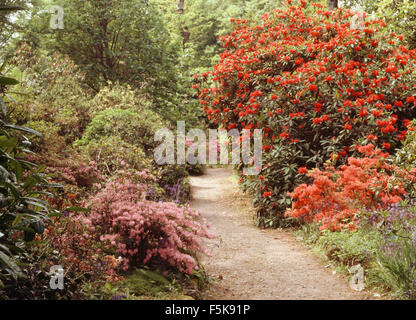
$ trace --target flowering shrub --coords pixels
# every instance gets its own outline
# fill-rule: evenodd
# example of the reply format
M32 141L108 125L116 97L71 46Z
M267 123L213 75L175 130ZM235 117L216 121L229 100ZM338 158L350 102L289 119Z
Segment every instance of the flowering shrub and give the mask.
M321 222L321 229L340 230L343 226L355 230L357 219L357 213L363 208L368 210L384 208L391 204L401 201L407 193L405 189L405 182L416 183L416 168L408 172L389 164L386 159L388 155L370 144L366 146L357 147L358 151L364 154L363 158L348 157L348 164L342 166L338 169L328 165L324 171L317 169L310 171L307 176L314 179L312 185L302 184L288 195L293 198L292 209L288 210L286 215L295 218L301 218L308 222Z
M209 237L213 236L206 229L206 221L199 223L195 219L200 215L188 207L180 207L176 204L171 202L153 202L145 199L147 189L147 185L134 183L127 179L117 179L116 181L108 182L102 190L89 201L91 212L85 219L91 232L95 233L100 240L107 243L107 249L115 248L115 252L122 257L124 270L143 264L162 262L183 272L190 273L197 268L197 263L194 257L195 252L207 253L201 244L201 237Z
M411 170L412 168L416 168L416 133L413 129L416 123L414 119L409 126L409 133L406 138L403 142L402 148L397 149L394 159L394 163L399 166L405 170ZM409 195L410 197L415 198L416 196L416 190L415 185L411 185L408 189Z
M46 172L50 174L56 182L61 182L81 188L91 188L93 184L98 182L103 179L102 175L94 161L90 161L89 163L81 161L75 161L80 159L74 159L60 160L56 159L56 161L52 164L46 168Z
M339 163L345 163L348 157L356 152L354 146L371 143L385 150L393 150L406 136L409 122L415 115L415 80L414 75L416 52L404 48L401 35L383 33L386 24L380 20L366 20L363 30L350 28L354 13L349 10L328 11L319 4L308 4L303 0L296 6L290 0L284 9L276 9L270 14L263 15L261 25L249 26L246 20L233 20L236 30L222 38L225 51L221 54L220 61L210 72L195 76L195 88L199 89L200 102L209 120L214 124L228 128L263 129L264 137L263 145L264 153L271 152L275 146L283 143L293 150L294 157L283 166L295 178L299 168L322 168L324 162L331 157L338 159ZM256 191L259 198L267 192L268 201L276 206L270 212L284 211L287 204L279 203L279 190L280 178L276 183L269 181ZM292 189L295 185L296 179L287 182ZM262 165L273 165L273 158Z
M293 186L304 182L305 175L300 173L296 161L299 156L299 151L283 143L276 143L271 151L263 154L263 160L264 166L259 176L245 177L241 178L241 184L244 190L253 193L254 205L257 210L257 221L260 226L265 227L286 227L293 224L293 220L284 219L284 213L279 210L291 204L291 198L286 194L293 190Z
M83 287L88 284L91 290L96 291L106 283L112 283L123 278L116 273L120 270L120 261L115 256L103 252L101 243L93 239L87 232L87 227L79 218L78 214L65 213L65 217L61 216L52 218L54 225L48 225L42 235L36 235L35 241L26 245L27 252L21 257L22 271L25 277L16 281L6 282L4 287L0 288L0 295L5 294L8 298L19 299L83 299L87 297ZM64 268L65 284L63 290L53 290L46 286L49 282L51 277L49 273L50 268L55 265L60 265Z

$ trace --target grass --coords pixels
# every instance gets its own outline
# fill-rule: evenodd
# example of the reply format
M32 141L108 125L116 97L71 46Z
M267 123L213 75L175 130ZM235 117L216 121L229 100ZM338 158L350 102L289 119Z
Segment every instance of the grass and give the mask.
M167 272L162 273L158 271L152 270L146 267L142 267L128 272L123 275L124 279L115 283L107 283L98 290L96 290L89 294L89 299L100 300L189 300L202 299L206 288L210 285L211 281L207 276L204 269L202 267L191 275L184 275L179 273ZM85 292L92 292L88 285L84 290Z
M295 235L303 241L325 264L334 268L337 273L345 275L349 280L352 276L349 270L353 266L359 264L363 267L365 274L365 288L367 292L377 297L382 296L386 299L392 298L392 294L379 278L380 272L377 257L377 252L381 239L381 235L376 230L368 228L359 229L355 232L347 231L336 232L324 231L320 231L317 225L311 224L302 226L294 231Z

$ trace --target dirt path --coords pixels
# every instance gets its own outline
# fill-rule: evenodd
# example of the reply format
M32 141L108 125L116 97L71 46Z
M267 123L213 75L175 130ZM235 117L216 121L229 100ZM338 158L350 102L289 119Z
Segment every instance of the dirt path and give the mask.
M288 231L270 230L262 230L254 226L250 213L251 208L250 200L239 191L236 181L232 179L232 169L219 169L208 169L205 175L191 178L193 199L191 203L192 207L200 211L205 218L211 223L211 230L217 235L216 239L206 241L206 245L211 249L213 257L203 257L202 260L210 276L217 280L207 294L207 299L365 299L365 296L350 289L346 279L338 275L334 275L332 269L325 268L318 258L305 247Z

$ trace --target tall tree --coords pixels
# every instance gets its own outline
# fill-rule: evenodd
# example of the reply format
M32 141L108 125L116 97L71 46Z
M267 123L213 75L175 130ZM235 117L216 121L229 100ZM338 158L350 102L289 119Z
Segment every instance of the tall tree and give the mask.
M21 30L15 22L19 11L21 12L22 10L27 9L29 5L37 2L33 0L1 0L0 6L1 5L3 10L0 10L0 50L4 49L6 44L7 44L14 33Z
M177 49L171 47L170 35L164 27L164 22L158 9L152 2L133 0L96 0L92 1L76 0L61 0L56 3L64 7L64 29L51 30L49 26L50 14L40 10L34 13L24 38L35 45L40 45L42 49L50 52L59 51L68 55L81 69L86 75L86 81L96 92L109 81L114 82L128 83L134 86L144 88L153 97L165 97L174 90ZM48 8L44 5L42 9Z

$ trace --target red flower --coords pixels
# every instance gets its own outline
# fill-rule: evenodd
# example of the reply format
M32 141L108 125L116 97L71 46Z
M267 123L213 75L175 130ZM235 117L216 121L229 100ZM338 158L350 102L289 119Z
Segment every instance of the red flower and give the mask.
M363 117L364 117L368 115L368 111L366 107L365 107L361 109L360 112L360 116Z
M346 99L343 101L343 105L346 107L351 107L352 106L352 102L350 100Z
M309 84L309 90L313 92L317 91L318 89L317 85L313 84Z
M306 174L308 171L309 170L305 167L302 167L298 168L298 173L301 174Z
M415 101L415 97L413 96L409 96L411 97L407 97L406 100L407 103L414 103Z
M387 143L383 142L382 144L385 149L390 149L391 146L390 143Z

